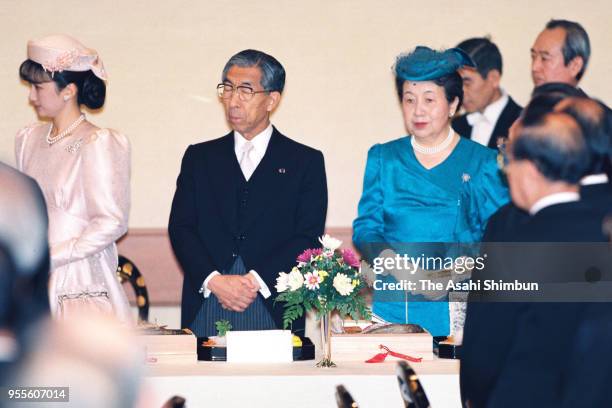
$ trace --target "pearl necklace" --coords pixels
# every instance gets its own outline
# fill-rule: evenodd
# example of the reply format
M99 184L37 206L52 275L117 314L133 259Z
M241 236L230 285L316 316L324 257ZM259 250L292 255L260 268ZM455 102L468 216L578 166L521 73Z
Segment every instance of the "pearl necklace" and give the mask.
M416 140L413 135L411 139L411 144L414 150L422 154L429 155L435 154L440 152L447 148L452 143L454 134L452 129L450 127L448 135L441 143L436 146L428 147L420 145Z
M51 146L60 140L69 135L85 120L85 115L81 114L77 119L64 130L56 135L52 137L51 136L52 131L54 127L52 123L48 132L46 138L47 143Z

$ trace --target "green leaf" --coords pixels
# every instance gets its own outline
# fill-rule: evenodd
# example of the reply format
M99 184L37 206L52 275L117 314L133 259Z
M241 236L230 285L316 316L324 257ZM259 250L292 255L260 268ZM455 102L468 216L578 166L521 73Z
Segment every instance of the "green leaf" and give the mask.
M302 305L298 303L287 303L285 306L285 310L283 314L283 325L285 329L295 320L301 317L304 313L304 309Z
M227 320L221 320L215 322L215 326L218 333L218 336L223 337L227 334L226 333L232 329L232 327L231 323Z

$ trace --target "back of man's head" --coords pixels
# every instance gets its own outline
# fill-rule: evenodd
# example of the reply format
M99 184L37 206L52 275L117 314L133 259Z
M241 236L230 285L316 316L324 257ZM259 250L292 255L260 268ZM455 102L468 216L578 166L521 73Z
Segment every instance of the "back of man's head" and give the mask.
M532 98L525 108L522 113L522 122L526 125L531 125L540 120L543 115L553 111L555 106L561 101L566 98L573 97L586 97L586 94L581 90L566 83L556 82L551 82L536 87L532 92Z
M554 112L545 114L539 120L532 124L522 126L519 133L512 143L512 155L515 160L526 160L532 162L543 177L551 182L564 182L570 184L577 184L586 173L590 163L590 155L580 127L574 118L567 114Z
M0 162L0 217L0 238L8 248L18 269L23 270L34 270L44 257L48 255L48 241L47 234L48 222L46 208L42 192L35 181L7 165Z
M503 68L502 56L497 46L487 37L475 37L463 41L456 46L468 54L472 59L476 66L476 69L481 76L481 77L486 78L488 73L492 70L497 70L501 75Z
M561 97L588 97L582 90L571 85L563 82L549 82L543 84L536 87L532 90L531 97L533 98L540 95L546 94L550 94L555 95Z
M587 98L579 98L576 97L564 99L555 106L555 111L566 113L572 116L579 125L581 129L591 156L591 162L588 170L588 174L598 174L610 171L610 154L612 147L612 113L606 105L599 101Z

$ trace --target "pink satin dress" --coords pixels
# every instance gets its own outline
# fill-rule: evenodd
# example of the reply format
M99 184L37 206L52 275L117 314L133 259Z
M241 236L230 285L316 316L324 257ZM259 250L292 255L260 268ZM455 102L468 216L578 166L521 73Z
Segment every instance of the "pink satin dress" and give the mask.
M130 147L128 139L123 135L111 129L100 129L92 134L77 139L73 136L67 137L52 145L47 144L46 137L50 124L39 123L22 128L16 136L16 161L18 169L35 179L42 189L47 205L49 220L49 238L51 257L51 269L49 287L49 295L52 314L57 318L68 318L74 313L88 310L112 314L125 323L131 323L133 319L125 293L116 276L118 257L115 241L127 232L130 201Z

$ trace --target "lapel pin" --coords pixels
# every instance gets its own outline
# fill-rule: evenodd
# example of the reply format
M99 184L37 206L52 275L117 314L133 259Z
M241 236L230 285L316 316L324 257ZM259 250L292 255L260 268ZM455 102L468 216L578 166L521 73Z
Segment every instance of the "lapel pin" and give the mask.
M286 172L286 169L284 168L279 168L278 171L278 173L283 174L287 173Z
M464 173L462 175L462 181L465 183L469 182L471 178L470 174Z

